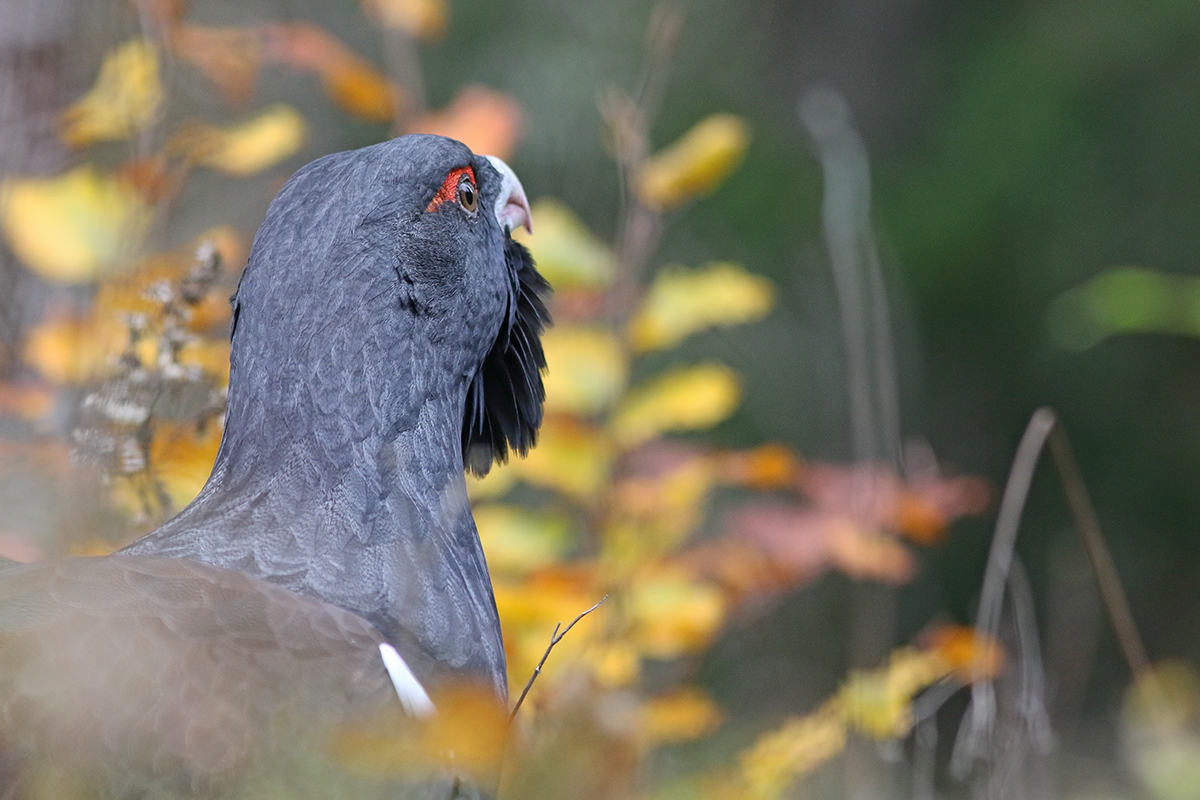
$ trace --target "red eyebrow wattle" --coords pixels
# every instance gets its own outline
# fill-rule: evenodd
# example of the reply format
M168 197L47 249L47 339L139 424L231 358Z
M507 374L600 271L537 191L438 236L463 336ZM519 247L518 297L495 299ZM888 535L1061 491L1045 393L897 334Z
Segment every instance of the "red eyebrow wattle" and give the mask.
M456 199L458 187L461 176L466 174L474 185L476 181L472 166L465 166L451 170L445 179L440 189L426 208L426 212L434 210L443 203Z

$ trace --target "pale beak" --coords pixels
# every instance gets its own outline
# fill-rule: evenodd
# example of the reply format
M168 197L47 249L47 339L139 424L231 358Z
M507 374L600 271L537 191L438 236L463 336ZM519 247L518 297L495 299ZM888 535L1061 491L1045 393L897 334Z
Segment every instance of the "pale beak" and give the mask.
M505 230L510 232L523 226L528 232L532 234L532 222L529 204L520 181L510 167L498 157L488 155L486 157L502 177L502 183L495 207L495 216Z

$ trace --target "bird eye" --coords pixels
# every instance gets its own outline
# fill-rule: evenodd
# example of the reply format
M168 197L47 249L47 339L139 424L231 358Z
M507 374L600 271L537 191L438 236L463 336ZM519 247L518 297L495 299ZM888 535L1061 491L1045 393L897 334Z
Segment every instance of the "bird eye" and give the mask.
M458 184L457 199L461 207L468 212L472 214L476 212L478 205L478 197L475 185L465 174Z

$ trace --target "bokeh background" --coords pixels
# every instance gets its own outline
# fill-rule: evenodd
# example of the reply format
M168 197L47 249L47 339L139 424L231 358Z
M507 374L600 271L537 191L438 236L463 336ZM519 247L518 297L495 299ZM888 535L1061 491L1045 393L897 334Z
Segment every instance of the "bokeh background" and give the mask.
M3 0L0 4L0 156L6 236L0 261L0 550L20 560L112 549L179 506L203 481L220 426L222 316L178 309L198 242L211 242L227 261L200 293L217 309L230 291L255 226L282 180L307 160L411 130L438 130L503 153L533 199L556 198L573 217L550 215L530 246L561 284L554 314L577 337L558 340L563 376L581 362L577 401L551 402L560 424L587 439L555 466L577 476L601 463L600 476L565 486L534 469L478 496L496 530L517 529L497 578L502 602L535 662L552 628L638 572L623 560L663 565L690 599L638 615L636 599L596 611L551 656L542 688L580 702L572 664L591 664L591 712L618 694L643 704L675 691L671 734L630 745L619 759L586 736L572 747L609 754L627 781L599 790L538 789L562 796L735 796L730 776L761 736L839 696L856 668L885 668L898 648L974 622L999 496L1027 419L1042 404L1056 409L1074 446L1150 659L1200 662L1200 361L1200 46L1200 6L1191 0L1002 2L915 0L732 2L397 0L146 0ZM784 796L1200 797L1194 677L1177 662L1170 670L1171 735L1140 737L1130 672L1104 615L1084 551L1051 468L1037 473L1017 547L1038 626L1052 740L1014 733L1048 777L1004 789L1001 757L966 777L949 763L972 676L945 667L916 682L900 705L952 683L921 740L911 718L875 737L843 719L826 752L795 739ZM863 308L870 329L890 331L898 431L881 406L866 423L885 433L878 453L856 445L843 317L822 203L830 183L799 110L809 96L869 161L842 161L843 177L869 162L870 190L841 212L881 306ZM733 115L733 125L675 154L701 171L662 196L639 183L643 168L687 172L688 164L646 161L714 113ZM172 402L142 399L150 426L87 416L106 397L132 398L130 354L174 391ZM900 481L935 519L924 528L862 510L878 492L863 455ZM682 286L652 314L646 288L664 264L697 271L725 261L739 266L723 278ZM143 66L111 67L117 91L93 90L113 52L134 39L147 45L162 97L148 97ZM666 411L629 408L659 376L718 361L730 371L667 388ZM555 704L530 715L533 773L545 769ZM832 514L887 537L845 543L798 509ZM713 565L740 558L788 563L738 580ZM684 331L671 342L637 338L637 318ZM1008 677L1031 656L1013 646L1001 630ZM677 531L651 533L658 517L687 515ZM662 534L655 548L612 542ZM889 392L888 368L862 377ZM969 479L929 478L932 452L944 474ZM67 189L37 182L77 174ZM643 616L679 619L653 631ZM164 279L178 294L145 294ZM679 478L699 463L707 478ZM801 539L820 555L797 555Z

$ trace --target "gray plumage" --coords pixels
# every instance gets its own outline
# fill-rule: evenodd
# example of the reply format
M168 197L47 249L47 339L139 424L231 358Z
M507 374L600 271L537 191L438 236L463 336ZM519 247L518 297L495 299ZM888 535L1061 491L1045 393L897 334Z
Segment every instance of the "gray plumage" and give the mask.
M237 618L243 640L265 663L286 662L289 648L316 648L326 669L356 675L347 708L362 708L386 695L386 677L371 649L390 641L425 685L461 678L485 681L501 699L507 696L504 652L491 584L465 493L464 464L482 472L511 447L523 453L533 442L541 418L543 357L538 337L548 320L541 296L547 289L523 247L514 243L493 212L502 177L488 160L441 136L408 136L361 150L327 156L303 168L280 190L259 230L233 304L231 379L224 435L211 477L198 497L174 519L111 558L65 562L66 570L102 594L117 585L117 615L102 613L105 626L150 627L167 666L172 645L220 662L222 642L206 627L218 650L198 649L186 623L188 603L212 603L212 591L192 591L161 621L145 586L238 584L239 590L269 598ZM91 614L57 595L63 567L31 566L0 570L0 644L38 648L39 621ZM472 168L480 200L474 214L454 201L430 206L448 174L458 167ZM324 621L286 629L336 631L313 643L311 631L290 642L266 609L281 603L289 616ZM0 700L0 744L19 735L4 727L18 705ZM1 662L0 690L13 691L17 667ZM198 566L181 578L177 561ZM327 641L351 629L340 646Z

